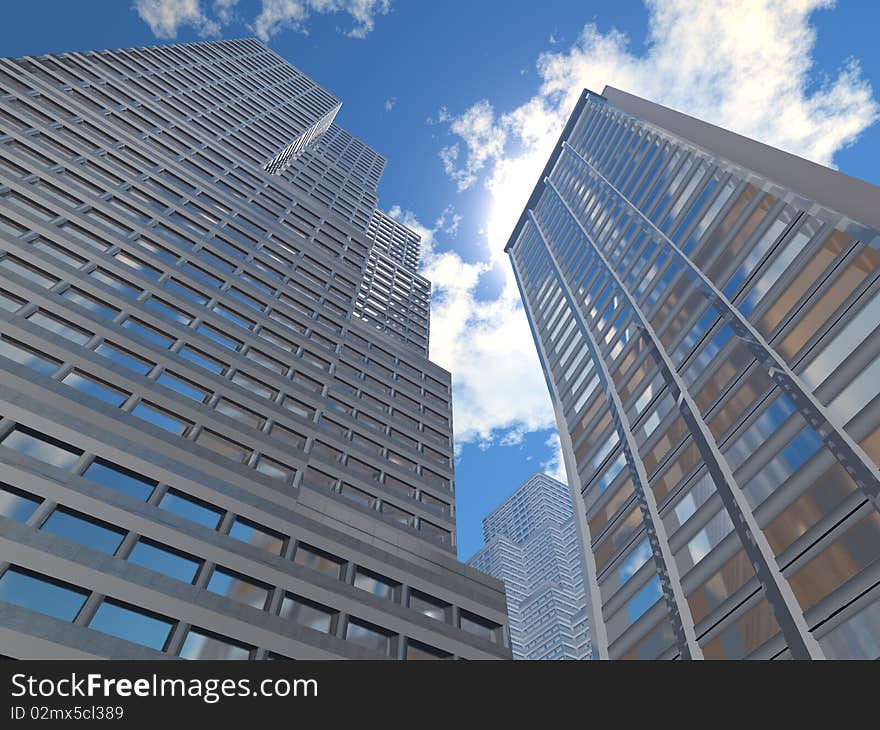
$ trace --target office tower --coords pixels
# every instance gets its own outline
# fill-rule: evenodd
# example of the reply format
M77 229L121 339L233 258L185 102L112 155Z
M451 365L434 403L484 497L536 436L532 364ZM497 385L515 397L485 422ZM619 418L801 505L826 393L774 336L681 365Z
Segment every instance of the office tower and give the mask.
M524 482L483 520L484 546L467 562L472 566L503 581L507 598L510 640L514 659L589 659L591 654L584 587L582 552L568 485L538 472Z
M880 314L880 189L871 185L607 86L602 96L584 91L507 245L551 394L586 558L592 646L599 658L847 658L880 656L880 471Z
M340 101L256 40L239 40L0 60L0 550L0 653L14 657L217 658L507 658L503 586L455 560L450 374L427 359L427 338L412 338L395 317L409 308L428 318L428 302L386 274L400 266L419 281L370 230L384 158L334 124Z

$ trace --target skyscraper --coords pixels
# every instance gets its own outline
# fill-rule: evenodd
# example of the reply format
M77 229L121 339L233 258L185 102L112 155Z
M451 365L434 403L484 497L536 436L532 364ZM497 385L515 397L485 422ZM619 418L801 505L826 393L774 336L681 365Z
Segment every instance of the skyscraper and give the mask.
M0 60L0 653L16 657L215 658L508 658L502 584L455 560L450 374L427 359L430 284L417 274L418 237L375 209L384 158L334 123L341 102L255 39Z
M552 398L586 558L592 646L599 658L877 657L880 653L880 357L880 189L850 177L623 92L609 87L600 95L584 91L507 245Z
M583 558L568 486L544 474L538 473L529 478L483 520L484 546L467 562L472 566L504 581L507 599L511 648L515 659L590 659L589 629L587 622Z

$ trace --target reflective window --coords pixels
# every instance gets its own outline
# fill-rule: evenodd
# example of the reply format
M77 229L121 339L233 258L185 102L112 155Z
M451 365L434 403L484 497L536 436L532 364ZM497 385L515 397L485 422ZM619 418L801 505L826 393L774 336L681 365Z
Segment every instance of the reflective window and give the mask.
M223 512L206 502L191 497L173 489L169 489L160 502L158 506L186 519L205 526L212 530L217 528L223 516Z
M484 639L492 641L497 639L497 632L500 628L498 624L465 611L461 611L460 618L460 628L465 631L480 637Z
M662 592L659 577L655 575L643 588L639 590L627 605L627 610L630 623L634 623L661 598Z
M410 608L424 615L439 621L447 622L449 617L451 608L450 604L411 588L408 603Z
M192 583L202 562L201 560L177 551L172 551L154 542L140 537L127 559L128 561L148 569L187 583Z
M254 582L237 573L221 568L215 568L207 587L209 591L234 599L261 610L265 608L270 592L269 586Z
M406 649L406 660L434 660L451 659L453 655L448 652L435 648L414 640L408 638Z
M96 458L83 474L85 478L129 495L143 501L148 499L156 485L155 481L119 466L111 463L100 458Z
M330 554L302 543L298 543L294 557L294 562L300 565L331 575L336 578L341 577L345 561Z
M367 570L358 567L355 574L354 584L356 587L381 597L393 600L395 589L399 584L396 582Z
M345 639L372 651L385 655L390 653L392 633L374 625L355 619L349 619L346 629L345 635Z
M17 425L1 442L3 446L14 449L24 454L62 469L69 470L78 460L81 455L82 451L57 440L21 425Z
M163 649L174 624L170 619L145 611L123 603L104 599L88 626L95 630L160 651Z
M33 514L42 502L41 498L19 489L0 483L0 515L19 522L26 522Z
M59 507L54 510L40 528L40 530L72 541L87 546L104 553L113 554L121 543L126 533L108 524L74 511Z
M66 621L73 621L88 596L86 591L51 578L15 567L10 567L0 578L0 601L4 601Z
M282 534L256 524L242 517L236 517L230 530L230 536L265 551L279 556L283 549L285 538Z
M330 633L333 618L336 613L334 610L295 595L288 593L283 600L280 613L281 617L323 633Z
M190 629L179 654L182 659L195 660L246 660L250 658L253 648L216 635L196 629Z
M63 383L85 394L109 404L114 407L118 407L128 399L130 394L104 381L78 370L74 370L63 378Z

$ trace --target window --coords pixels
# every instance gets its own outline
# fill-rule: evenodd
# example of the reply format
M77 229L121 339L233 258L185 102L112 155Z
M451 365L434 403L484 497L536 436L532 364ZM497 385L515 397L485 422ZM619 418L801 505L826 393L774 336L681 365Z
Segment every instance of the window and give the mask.
M451 659L453 655L448 652L435 648L414 640L408 638L406 649L406 660L434 660Z
M323 633L330 633L334 617L337 612L329 608L287 592L282 603L280 613L281 617Z
M119 407L127 400L130 394L106 382L79 370L74 370L64 377L62 382L80 392L109 404L114 407Z
M165 370L157 380L157 382L196 402L204 402L210 394L208 390L181 376L171 371Z
M130 317L121 325L125 328L154 344L158 345L164 349L169 349L175 340L149 325L134 317Z
M62 469L69 470L78 460L81 455L82 451L57 440L21 425L17 425L2 441L3 446L14 449L24 454Z
M192 423L171 413L165 409L158 406L147 401L142 401L130 412L135 416L151 423L160 428L176 435L183 435L192 425Z
M354 585L356 587L378 596L391 600L395 600L395 589L401 584L362 568L358 567L355 574Z
M254 648L217 635L196 629L190 629L179 654L181 658L191 660L246 660L250 658Z
M88 594L84 590L42 575L12 566L0 578L0 600L10 603L69 622L74 619L85 602Z
M169 489L160 502L159 507L167 510L183 518L200 524L213 530L217 528L222 518L223 514L220 510L206 502L191 497L173 489Z
M448 622L451 608L450 604L411 588L409 596L409 607L424 615L439 621Z
M341 487L341 495L351 501L364 507L372 509L375 503L375 499L372 495L349 484L343 483Z
M25 522L31 517L42 502L43 499L29 493L6 484L0 484L0 515L19 522Z
M104 599L88 626L95 630L160 651L163 650L174 623L169 619L117 601Z
M132 563L187 583L192 583L202 563L200 559L185 554L177 551L172 551L150 540L140 537L127 559Z
M154 368L154 363L148 361L125 349L108 342L104 342L95 349L96 353L113 361L134 372L144 375Z
M270 593L270 587L250 580L239 574L222 568L216 568L213 573L206 589L217 594L237 600L261 610L265 609Z
M499 625L470 613L461 610L460 619L460 627L462 630L490 641L497 641L498 635Z
M40 528L41 531L61 537L111 555L115 553L125 536L125 532L108 524L85 515L59 506L50 515Z
M413 522L413 515L386 502L382 502L380 509L382 513L392 518L394 522L404 525L411 526Z
M245 542L257 548L276 555L281 555L286 537L281 534L259 525L241 517L235 517L229 535L235 539Z
M393 634L379 627L357 619L349 619L345 634L345 639L368 649L387 656L390 652Z
M242 463L247 461L251 453L250 449L238 443L226 438L215 432L208 429L203 429L196 438L196 443L207 448L236 462Z
M51 332L67 339L79 345L83 345L90 340L94 334L65 320L50 314L42 310L38 310L27 317L29 321Z
M321 550L302 543L298 543L294 557L294 563L326 574L331 575L335 578L341 578L345 561Z
M44 375L52 375L62 363L58 360L3 335L0 339L0 355Z
M100 458L96 458L84 472L83 477L118 491L122 492L145 502L150 496L157 482Z

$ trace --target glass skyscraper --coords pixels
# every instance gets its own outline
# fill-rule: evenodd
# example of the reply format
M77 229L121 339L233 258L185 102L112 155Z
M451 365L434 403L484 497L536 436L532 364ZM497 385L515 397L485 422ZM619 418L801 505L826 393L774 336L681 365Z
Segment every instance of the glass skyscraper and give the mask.
M568 485L539 472L529 478L483 520L484 546L467 562L472 566L504 581L507 600L511 648L515 659L543 660L547 659L574 660L587 659L591 656L585 597L583 557Z
M592 647L599 658L877 658L880 654L880 288L880 189L871 185L607 86L602 95L584 91L507 245L554 405L586 560Z
M0 60L0 654L21 658L509 658L503 585L456 560L450 374L427 359L430 284L417 273L419 237L378 210L376 189L386 160L335 123L340 101L258 41L251 39Z

